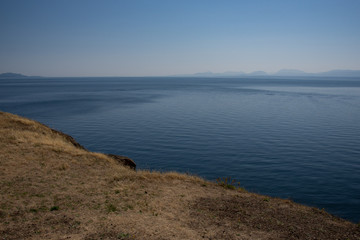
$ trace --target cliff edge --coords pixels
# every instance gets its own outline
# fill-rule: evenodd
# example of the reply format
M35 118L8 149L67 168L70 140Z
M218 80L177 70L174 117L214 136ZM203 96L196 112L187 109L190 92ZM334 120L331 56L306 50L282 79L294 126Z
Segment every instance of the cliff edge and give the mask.
M124 166L118 156L89 152L69 136L59 132L37 122L8 113L0 112L0 239L360 239L360 226L331 215L322 210L301 205L288 200L273 198L247 192L241 189L227 188L225 184L216 184L197 177L173 172L163 173L140 170L135 171L129 166Z

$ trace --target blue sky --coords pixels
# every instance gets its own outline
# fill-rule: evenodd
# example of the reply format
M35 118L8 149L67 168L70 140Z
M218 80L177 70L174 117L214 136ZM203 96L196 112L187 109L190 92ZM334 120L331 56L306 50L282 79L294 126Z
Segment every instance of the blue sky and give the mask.
M310 72L319 72L334 69L349 69L360 70L360 1L354 0L269 1L253 0L246 1L176 0L159 1L155 0L139 1L106 0L102 1L81 0L0 0L0 72L15 72L30 75L57 76L150 76L205 72L243 71L248 72L259 70L275 72L281 69L298 69Z

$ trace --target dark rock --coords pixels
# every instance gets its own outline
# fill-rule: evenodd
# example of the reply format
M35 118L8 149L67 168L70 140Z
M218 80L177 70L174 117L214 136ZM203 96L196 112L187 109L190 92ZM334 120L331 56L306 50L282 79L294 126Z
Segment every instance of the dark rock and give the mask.
M104 154L115 160L122 165L129 167L131 169L136 170L136 163L131 159L127 157L118 155L110 154ZM77 142L76 141L74 138L60 131L53 129L49 128L52 132L61 136L64 138L76 147L82 149L86 151L88 151L88 150ZM46 126L45 124L44 126Z
M75 147L88 151L88 150L77 142L76 142L74 138L69 135L66 134L57 130L53 129L50 128L52 132L59 135L63 137L68 141L74 145Z
M122 165L129 167L131 169L136 170L136 163L131 159L127 157L118 155L110 154L104 154L115 160ZM86 148L81 145L72 137L71 136L57 130L53 129L51 129L52 132L59 135L63 137L68 141L74 145L75 147L88 151Z
M136 170L136 163L131 159L127 157L123 156L116 155L112 154L105 154L108 156L114 159L120 163L121 164L130 168L131 169Z

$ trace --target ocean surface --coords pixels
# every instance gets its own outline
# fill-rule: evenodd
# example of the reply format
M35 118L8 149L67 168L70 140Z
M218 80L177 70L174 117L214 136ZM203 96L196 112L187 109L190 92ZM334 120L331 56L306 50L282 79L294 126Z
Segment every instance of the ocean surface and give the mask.
M0 110L17 114L34 119L72 136L81 144L92 151L125 155L134 159L139 169L148 169L186 172L214 180L219 177L232 177L241 183L247 190L267 195L288 198L300 203L324 209L333 214L355 222L360 222L360 78L260 78L70 78L0 79Z

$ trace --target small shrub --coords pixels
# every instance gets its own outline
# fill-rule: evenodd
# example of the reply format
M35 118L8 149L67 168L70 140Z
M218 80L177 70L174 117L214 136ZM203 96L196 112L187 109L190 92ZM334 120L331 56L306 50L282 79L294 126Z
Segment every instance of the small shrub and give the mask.
M107 204L107 211L109 212L113 212L117 211L116 205L115 207L113 204L109 204L108 206Z
M0 210L0 218L5 218L6 214L5 212Z
M39 207L38 210L39 211L40 211L44 212L48 210L48 207L43 205L44 206Z
M68 169L69 167L70 166L66 163L64 163L59 166L59 170L63 171Z
M238 188L240 188L240 182L238 182L234 179L233 179L230 177L225 177L221 178L217 178L216 180L217 184L225 188L229 189L234 190Z
M118 235L118 239L130 239L130 237L129 233L122 233Z
M41 198L45 197L45 195L43 194L33 194L35 195L31 195L33 196Z
M133 210L134 208L135 207L129 204L126 204L123 208L123 210L127 211L128 210Z
M59 206L52 206L50 209L50 211L55 211L59 210Z

